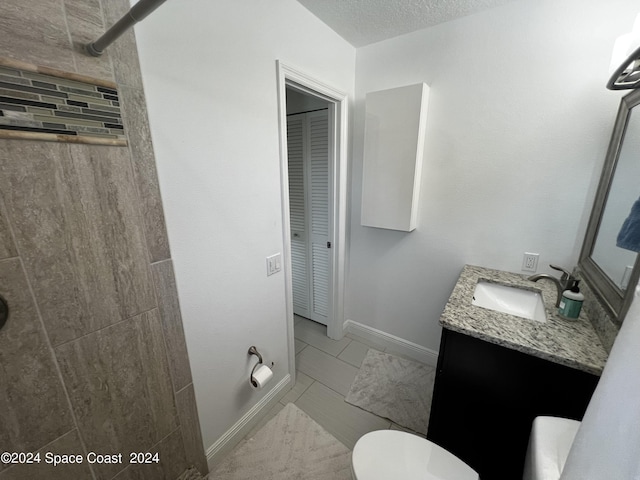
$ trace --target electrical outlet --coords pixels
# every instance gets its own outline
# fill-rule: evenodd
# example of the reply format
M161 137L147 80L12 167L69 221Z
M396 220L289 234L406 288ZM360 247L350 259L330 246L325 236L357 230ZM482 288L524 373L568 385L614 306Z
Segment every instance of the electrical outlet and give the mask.
M536 272L538 263L539 255L538 253L531 253L525 252L523 258L522 269L523 271Z

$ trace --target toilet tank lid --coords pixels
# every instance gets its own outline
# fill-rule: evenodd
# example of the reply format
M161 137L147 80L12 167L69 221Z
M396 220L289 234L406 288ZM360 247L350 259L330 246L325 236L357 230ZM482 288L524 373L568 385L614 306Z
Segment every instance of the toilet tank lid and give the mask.
M532 480L555 480L559 479L563 469L574 439L581 422L560 417L538 416L534 420L530 436L525 469L528 478Z

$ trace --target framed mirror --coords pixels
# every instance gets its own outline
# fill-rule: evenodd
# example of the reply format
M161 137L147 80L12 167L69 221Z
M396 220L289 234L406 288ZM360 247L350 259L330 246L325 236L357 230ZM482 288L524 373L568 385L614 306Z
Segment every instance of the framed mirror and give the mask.
M617 323L621 323L632 299L634 289L640 275L640 265L638 252L640 251L640 210L640 202L636 203L640 196L640 108L636 109L640 102L640 90L635 90L621 99L620 105L591 214L580 257L579 263L583 276L610 311Z

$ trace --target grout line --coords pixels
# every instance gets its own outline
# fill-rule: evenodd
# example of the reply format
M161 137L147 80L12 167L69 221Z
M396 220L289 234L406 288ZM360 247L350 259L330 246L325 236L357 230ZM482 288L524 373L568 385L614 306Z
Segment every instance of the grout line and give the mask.
M11 240L13 249L17 255L9 258L16 258L20 258L20 254L17 241L15 236L13 227L11 223L8 210L4 199L0 196L0 213L3 217L5 219ZM8 260L8 258L1 260Z
M150 274L152 274L151 269L153 263L153 253L150 248L149 234L146 223L145 212L143 209L143 194L141 186L142 180L134 167L135 153L133 149L133 142L131 136L132 128L126 128L125 133L128 141L127 148L129 154L127 162L134 194L137 200L136 209L137 216L140 221L139 226L144 243L147 262ZM126 127L131 127L133 123L133 119L127 112L125 105L125 91L119 86L119 91L121 95L120 105L123 124ZM114 79L115 77L115 65L113 57L111 58L114 71ZM145 118L148 124L148 114ZM131 108L133 102L129 102ZM154 166L155 164L155 153L154 155ZM172 260L170 258L164 260Z
M338 358L339 355L343 353L346 348L350 345L353 340L354 339L349 339L349 342L346 343L344 347L335 357Z
M343 394L335 390L334 389L318 380L314 379L314 381L322 385L337 394L344 399L346 399L346 396ZM311 378L313 378L312 376Z
M145 450L145 453L149 452L159 446L169 437L177 432L181 435L182 432L180 432L181 427L178 424L178 427L170 432L170 433L163 437L157 442ZM123 472L129 469L133 464L128 464L125 468L116 473L117 474L110 479L115 480ZM186 460L186 450L185 453L185 463L189 463ZM160 465L162 465L162 458L160 458ZM184 450L184 444L183 447ZM159 455L159 450L158 453ZM187 467L188 469L188 464Z
M76 430L78 434L79 441L86 457L88 451L86 443L83 437L63 375L55 352L55 348L74 342L99 331L112 327L158 308L157 303L157 296L154 289L154 295L156 295L156 305L149 309L123 319L119 321L85 334L63 343L53 346L48 332L30 280L23 260L20 254L11 223L7 215L7 224L18 256L13 258L18 258L21 269L27 283L29 291L42 331L45 343L51 355L55 370L62 388L73 425L73 429L49 443L52 443ZM60 5L66 27L70 50L72 52L71 59L73 63L75 71L78 72L78 68L72 35L64 1L60 1ZM146 247L145 251L147 259L151 261L151 253L148 246L145 229L141 229ZM179 420L178 421L178 427L171 432L150 448L151 449L158 445L181 428ZM115 80L116 76L113 61L110 55L109 59L112 67L112 73ZM92 478L96 480L96 474L90 464L89 468ZM100 12L104 23L104 16L102 2L100 2ZM139 187L136 181L135 188L139 200ZM164 336L164 329L161 329L166 351L166 340ZM133 174L133 166L130 161L128 166ZM130 146L129 148L130 156L133 157ZM116 476L126 469L126 468L117 473ZM147 261L148 265L152 265L150 261ZM174 406L176 401L174 392ZM41 448L45 448L48 444Z
M389 423L387 429L391 428L392 421L385 417L382 417L372 412L364 410L357 406L346 402L346 396L334 390L330 387L319 381L314 379L314 380L298 399L294 404L296 404L301 397L310 389L313 384L317 383L327 388L333 392L338 394L343 400L348 405L359 409L365 411L370 414L380 419L385 422ZM328 431L326 427L316 420L317 423L321 425L324 429Z
M69 43L69 48L71 52L71 57L74 67L75 72L79 74L76 58L76 52L74 48L73 40L70 27L69 29L69 23L67 13L66 5L64 0L60 0L60 5L62 12L66 29L67 31L67 35Z
M289 403L294 403L298 401L311 386L315 383L316 383L316 380L306 374L303 374L310 377L308 378L312 378L312 382L303 390L295 401ZM280 404L286 406L286 405L283 401L284 395L279 401ZM295 384L294 387L292 388L295 388ZM301 373L303 372L298 372Z
M51 341L33 288L23 261L22 256L14 257L19 259L21 269L27 283L29 290L44 336L47 346L51 354L55 369L66 399L71 417L74 424L74 428L78 431L78 436L86 458L88 450L79 425L61 369L55 351L56 348L79 340L93 334L128 321L158 307L155 307L101 328L57 345L54 347ZM94 480L97 478L95 472L90 464L89 469ZM16 243L16 250L19 248Z
M298 363L298 356L309 346L310 346L326 354L335 358L339 361L356 368L360 368L353 365L337 357L354 341L355 341L369 348L377 349L355 338L345 337L351 339L337 355L332 355L311 344L309 344L300 339L297 340L305 343L305 347L295 356L296 360L296 366ZM317 383L327 388L338 395L346 402L346 396L327 385L305 372L301 372L313 380L298 397L294 403L295 405L302 398L315 383ZM386 429L390 429L393 422L386 418L382 417L371 412L367 412L388 423ZM329 431L322 423L315 420L321 427L328 431ZM305 322L304 318L300 323ZM330 340L337 343L335 340L329 339ZM295 332L295 324L294 326L294 334ZM280 400L280 404L284 404ZM349 449L351 452L352 448Z
M304 372L301 373L303 373L314 380L314 384L316 382L328 388L339 395L344 398L347 396L339 392L322 382L321 380L317 379L308 373ZM346 362L345 362L341 360L338 360L341 362L352 367L354 367ZM308 387L309 389L313 383ZM353 383L353 379L352 382L350 383Z
M71 418L78 432L78 436L82 447L84 451L85 459L88 452L87 446L82 434L78 420L72 404L70 396L56 355L47 331L44 322L32 285L27 273L22 257L20 257L20 265L26 280L28 287L45 339L45 341L52 357L52 360L66 399ZM97 478L93 468L90 464L89 466L90 472L94 480Z
M310 347L332 358L333 358L342 364L347 365L354 367L354 366L344 360L341 359L324 351L319 348L312 345L307 345ZM304 372L303 372L303 373L307 374Z
M172 259L171 257L164 259L150 262L150 266L154 266L165 262L169 262L173 260Z
M177 391L174 392L174 393L176 396L184 391L191 386L193 386L193 382L190 382L190 383L183 387Z
M52 348L56 349L62 346L70 343L75 342L88 336L107 329L116 326L125 322L130 321L134 318L150 312L157 308L157 306L152 307L152 308L145 310L123 319L113 323L92 331L84 334L75 338L66 341L56 345Z
M322 348L302 338L297 337L295 334L295 324L294 327L294 338L301 342L311 346L326 353L331 356L337 358L348 346L348 345L354 340L345 336L343 339L346 338L349 340L338 354L334 354L327 352ZM324 339L333 344L337 345L340 341L333 340L326 335L326 329L322 335ZM311 320L303 318L300 323L301 324L311 325L314 324L321 325ZM312 336L320 332L312 329L310 331ZM305 329L310 327L300 327ZM302 352L301 350L298 354Z
M316 381L317 380L312 380L314 381L310 383L304 390L298 398L300 398Z
M86 459L88 451L76 417L58 360L53 347L45 324L42 315L41 310L37 301L33 287L23 260L8 210L5 204L4 200L0 199L0 208L3 208L3 213L6 219L6 223L15 249L22 273L24 276L38 319L46 345L50 353L52 361L66 400L72 422L78 433L78 437ZM89 470L93 479L96 480L96 475L91 465L89 465Z
M167 363L167 367L169 374L169 378L173 395L172 398L174 403L175 415L179 429L183 428L177 395L190 386L193 386L193 379L191 374L191 381L178 391L176 387L177 382L175 369L176 365L170 355L168 341L165 332L165 323L163 319L163 312L161 312L158 291L158 284L161 280L162 274L153 264L150 264L151 281L158 312L158 316L160 331L162 336L164 348L164 356ZM172 259L170 258L156 263L156 265L165 261L169 263L173 280L175 281L175 273L173 267ZM185 454L185 460L187 457L185 439L181 431L181 442L183 450ZM187 361L190 362L190 360L187 352ZM151 251L148 255L151 256Z
M305 345L297 352L294 351L294 352L295 356L299 355L303 350L309 346L310 345L302 340L295 338L296 341L301 343ZM294 342L294 349L295 351L295 340Z
M151 277L151 282L153 289L153 293L157 310L158 308L158 318L160 322L160 327L165 353L165 358L167 362L167 366L169 371L169 377L173 394L175 407L177 413L176 380L174 377L174 370L175 366L169 354L169 349L167 339L165 333L165 323L163 320L163 315L160 306L158 291L158 283L155 278L161 276L160 271L156 276L156 268L153 267L153 264L150 264L149 270ZM157 278L160 282L161 279ZM178 417L178 424L179 420L179 414ZM172 272L173 274L173 267Z
M40 452L49 447L59 440L69 435L75 431L79 433L77 426L74 426L72 429L66 432L45 445L37 449L37 452ZM17 468L18 463L14 464L11 464L3 470L0 470L0 477L2 477L5 472L9 472L13 469Z
M54 443L66 436L70 434L75 430L77 431L78 430L75 426L74 428L60 436L54 440L47 444L43 446L40 450L41 450L50 446Z
M316 383L320 383L321 385L321 382L319 382L308 375L306 375L313 379L313 380L310 384L300 396L293 402L292 403L296 404L309 389L313 385ZM324 426L323 427L324 429Z

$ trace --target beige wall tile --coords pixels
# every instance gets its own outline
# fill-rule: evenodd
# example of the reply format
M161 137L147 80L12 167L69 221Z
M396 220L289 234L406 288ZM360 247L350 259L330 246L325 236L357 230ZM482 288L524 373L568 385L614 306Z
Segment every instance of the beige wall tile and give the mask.
M152 453L158 453L160 461L159 465L162 467L164 477L150 477L149 480L154 480L157 478L162 478L165 480L174 480L180 476L188 467L181 430L179 427L171 434L160 442L156 447L151 450Z
M39 142L11 141L0 152L1 188L15 236L52 342L57 345L153 308L155 301L145 242L131 172L130 159L127 149Z
M2 0L2 13L0 17L0 51L4 56L38 65L48 66L71 72L75 72L75 65L66 25L62 0L33 1L15 0Z
M97 40L106 30L101 9L100 0L64 0L64 6L71 39L73 44L73 51L77 72L82 74L112 81L115 80L110 55L107 49L101 57L94 57L86 53L85 48L86 44Z
M17 256L17 251L14 244L4 206L4 203L0 197L0 259L3 259Z
M160 315L162 322L169 361L175 391L179 391L192 382L190 366L179 303L172 262L168 260L152 265L152 269Z
M178 427L177 413L172 390L159 317L156 309L117 324L56 348L56 353L77 420L79 429L89 451L96 451L128 454L132 452L145 452ZM98 479L110 479L126 466L103 464L94 466Z
M28 465L16 465L11 467L5 471L0 473L0 480L94 480L79 438L77 430L74 430L68 433L42 448L38 451L41 455L41 462ZM83 463L70 463L54 465L45 462L45 456L47 452L56 455L83 455Z
M143 87L139 64L134 30L130 29L110 45L108 48L111 53L117 83L120 85L126 85L140 89L144 88ZM129 0L109 0L103 2L103 10L106 25L109 27L116 23L121 17L127 13L130 7Z
M140 206L143 216L147 243L152 263L170 258L170 253L163 208L156 168L154 153L149 126L145 99L143 90L122 86L120 90L121 101L125 131L128 137L132 156L133 169L140 200Z
M177 429L150 450L151 454L158 454L159 463L154 462L143 464L131 464L123 471L116 476L113 480L176 480L187 468L187 461L186 461L180 429Z
M58 373L40 321L19 259L0 260L0 295L5 298L9 306L9 318L0 332L0 451L34 451L54 440L73 428L73 421ZM0 463L0 471L5 466Z
M204 476L208 471L208 467L203 445L193 385L190 385L185 388L176 394L176 399L183 441L188 465L194 465Z
M0 332L0 450L36 449L53 440L49 448L79 450L80 436L89 449L125 453L130 450L156 449L164 463L158 468L100 467L96 479L160 479L173 480L191 463L206 473L207 468L192 384L174 396L171 374L178 389L192 382L171 262L154 267L163 316L161 321L156 303L151 263L171 259L133 29L117 40L97 59L84 53L85 44L96 39L129 10L129 0L1 0L0 7L0 55L50 67L118 82L125 124L129 132L130 148L116 148L0 140L0 295L11 297L10 306L16 304L14 287L29 298L20 314L27 320L12 324L18 313L12 312L9 325ZM0 466L0 480L91 478L85 468L22 470ZM54 345L77 421L75 425L46 336ZM44 329L28 293L28 277L45 324ZM26 270L21 281L14 281L5 266ZM6 260L21 253L22 259ZM12 332L6 347L6 332ZM6 294L5 282L13 289Z

